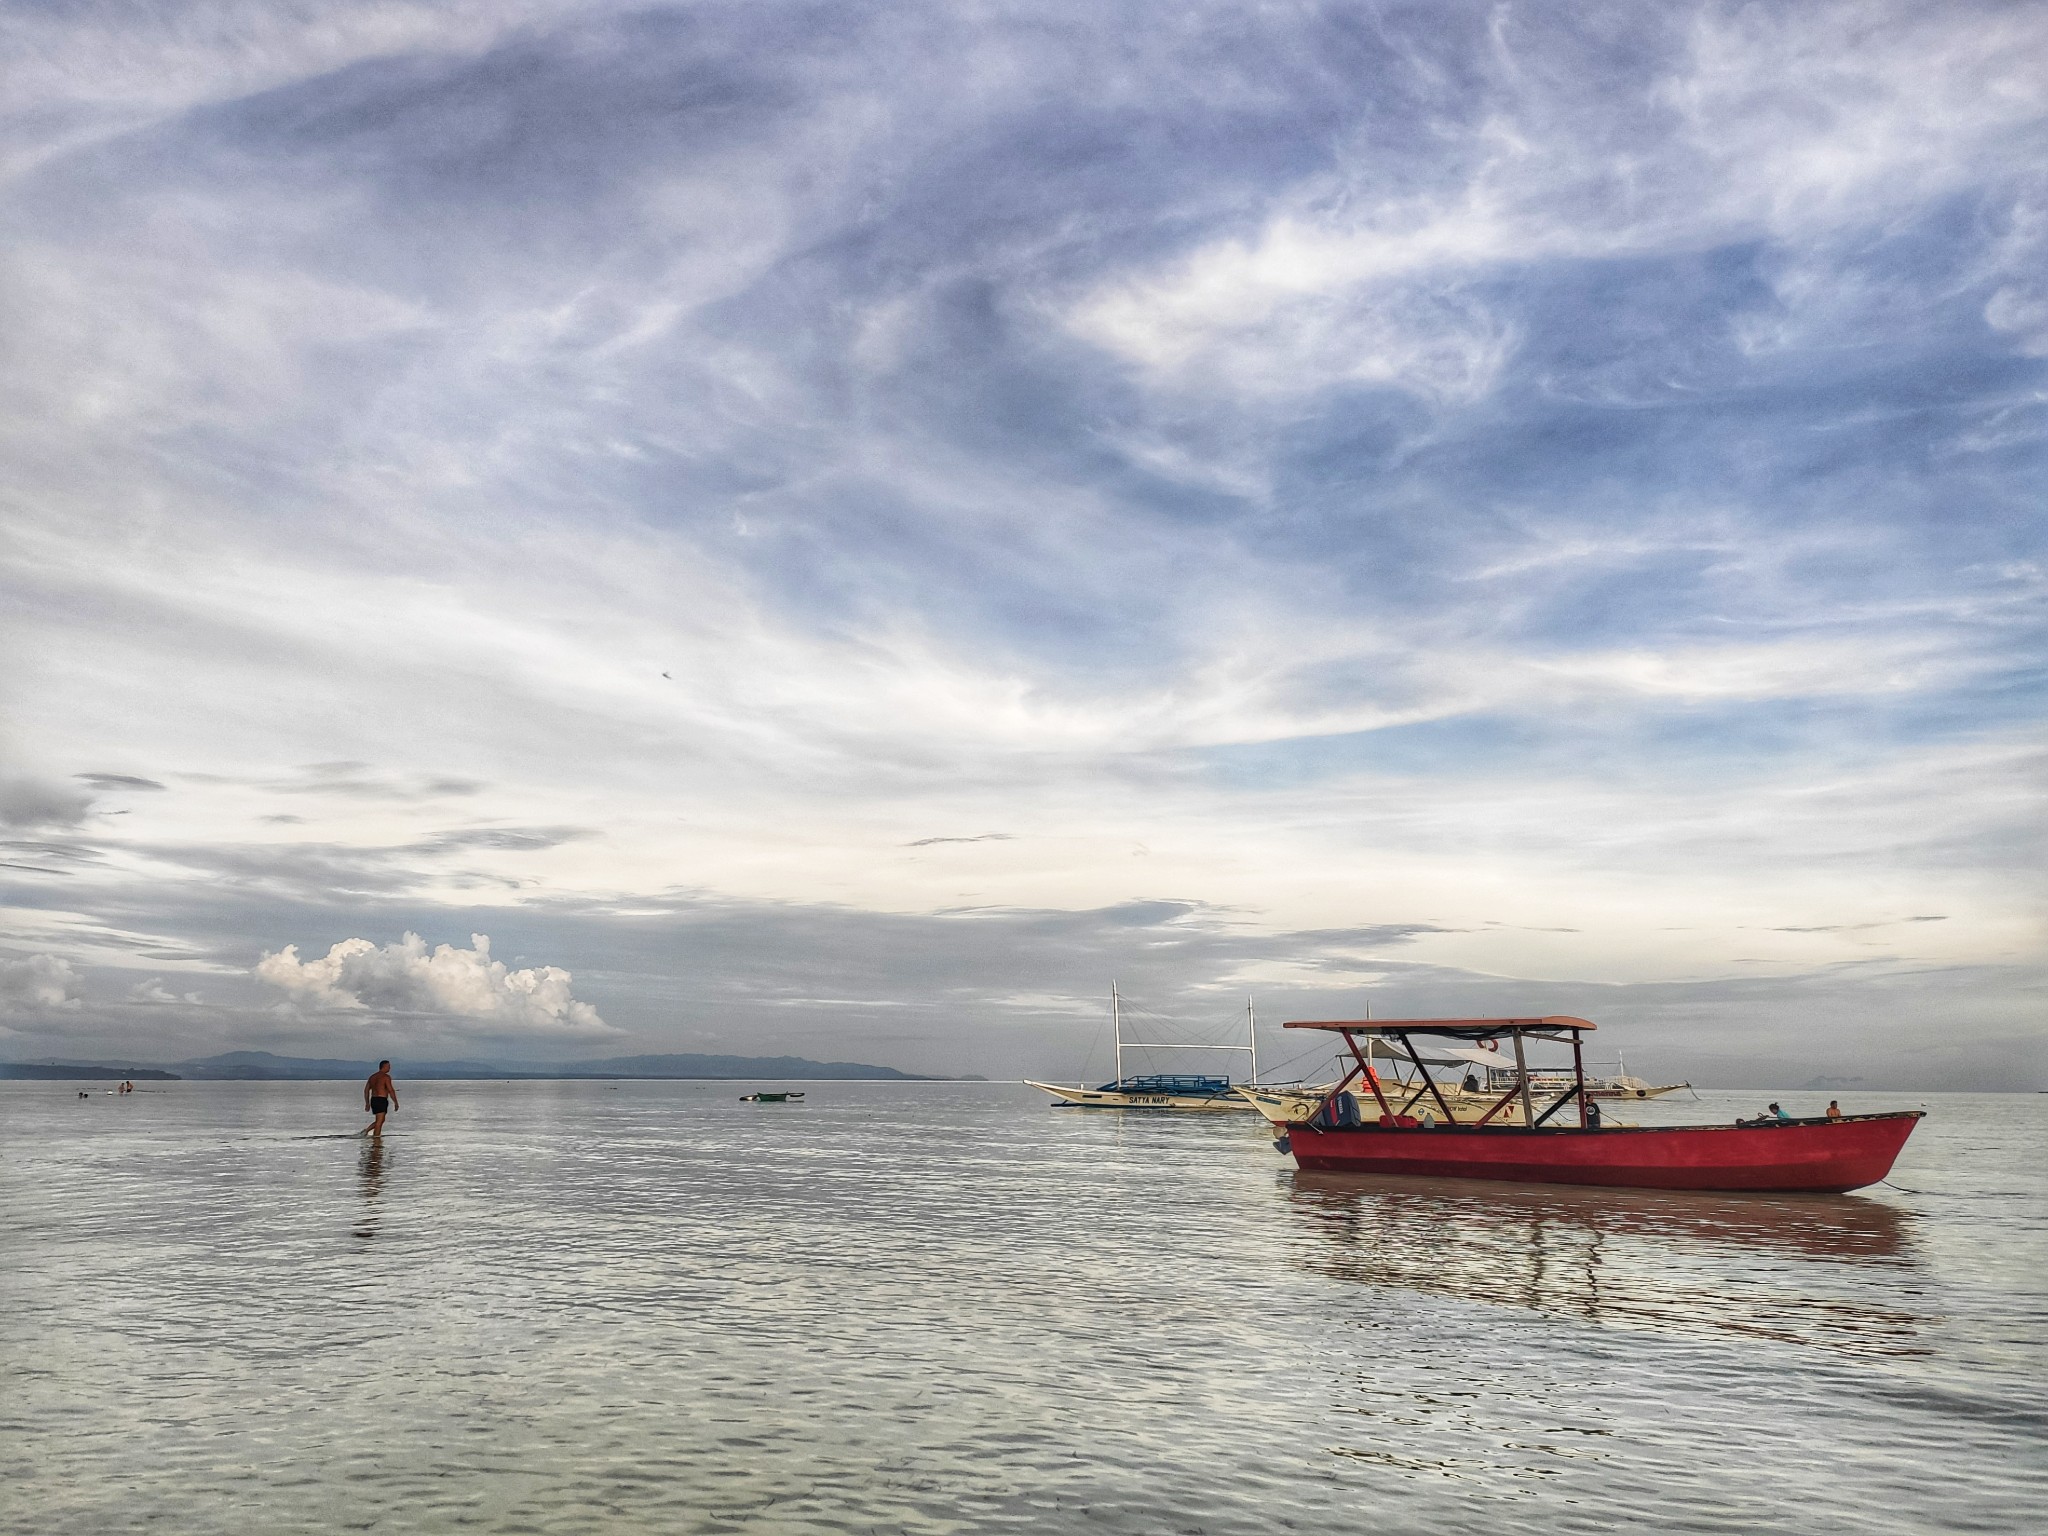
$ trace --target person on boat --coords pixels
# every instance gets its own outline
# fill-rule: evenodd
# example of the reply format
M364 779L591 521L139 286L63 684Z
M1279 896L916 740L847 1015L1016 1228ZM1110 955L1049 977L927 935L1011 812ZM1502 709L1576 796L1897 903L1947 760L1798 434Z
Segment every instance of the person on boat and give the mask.
M1777 1121L1786 1121L1792 1119L1782 1108L1778 1102L1769 1103L1767 1119Z
M1599 1129L1602 1125L1602 1117L1599 1103L1589 1098L1584 1101L1585 1109L1585 1126L1590 1129Z
M366 1081L364 1087L364 1107L374 1118L363 1134L374 1137L381 1137L386 1115L397 1107L397 1091L390 1073L390 1060L383 1060Z
M1826 1119L1835 1120L1843 1119L1843 1113L1837 1101L1831 1099L1826 1110Z
M1477 1076L1472 1070L1468 1069L1464 1075L1461 1087L1464 1093L1477 1095L1480 1090Z

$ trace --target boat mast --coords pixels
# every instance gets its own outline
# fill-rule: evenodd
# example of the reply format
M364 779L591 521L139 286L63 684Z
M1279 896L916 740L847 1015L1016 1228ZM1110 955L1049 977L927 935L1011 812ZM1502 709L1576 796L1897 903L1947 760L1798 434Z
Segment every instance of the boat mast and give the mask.
M1115 981L1112 980L1112 1006L1115 1047L1116 1080L1120 1086L1124 1078L1123 1063L1123 1046L1120 1027L1120 1002Z
M1524 1127L1533 1127L1534 1120L1529 1087L1528 1071L1526 1065L1523 1032L1517 1027L1513 1033L1520 1100L1522 1108Z
M1248 1042L1245 1046L1220 1045L1209 1042L1124 1040L1121 1030L1121 997L1117 984L1113 979L1111 988L1113 1026L1116 1054L1116 1081L1120 1084L1125 1081L1123 1060L1126 1049L1222 1052L1247 1051L1252 1057L1252 1082L1257 1082L1256 1021L1249 994L1247 1000Z
M1256 1021L1252 997L1248 993L1247 1000L1248 1040L1251 1058L1251 1070L1249 1083L1255 1086L1258 1082L1259 1076L1256 1049Z

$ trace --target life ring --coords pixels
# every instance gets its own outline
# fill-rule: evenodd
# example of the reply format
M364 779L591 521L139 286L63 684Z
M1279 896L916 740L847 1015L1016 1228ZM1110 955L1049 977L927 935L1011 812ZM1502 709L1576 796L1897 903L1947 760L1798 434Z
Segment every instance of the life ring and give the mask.
M1498 1039L1483 1039L1476 1042L1478 1048L1496 1054L1498 1050Z

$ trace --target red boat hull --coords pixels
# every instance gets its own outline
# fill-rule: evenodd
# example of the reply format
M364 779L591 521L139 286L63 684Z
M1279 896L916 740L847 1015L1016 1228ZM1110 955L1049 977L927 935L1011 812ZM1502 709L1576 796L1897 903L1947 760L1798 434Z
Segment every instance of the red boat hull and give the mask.
M1379 1127L1327 1130L1301 1125L1288 1127L1288 1140L1299 1166L1305 1169L1671 1189L1839 1193L1877 1183L1886 1176L1921 1114L1916 1111L1826 1119L1794 1120L1756 1126L1617 1127L1599 1129L1491 1127Z

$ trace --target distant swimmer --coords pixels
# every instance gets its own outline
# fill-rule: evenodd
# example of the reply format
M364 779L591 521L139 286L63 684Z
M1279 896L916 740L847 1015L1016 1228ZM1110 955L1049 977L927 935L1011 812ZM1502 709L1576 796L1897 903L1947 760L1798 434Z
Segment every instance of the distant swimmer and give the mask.
M366 1081L364 1088L364 1109L375 1117L362 1134L381 1137L386 1115L398 1107L398 1096L390 1071L391 1062L384 1059Z

